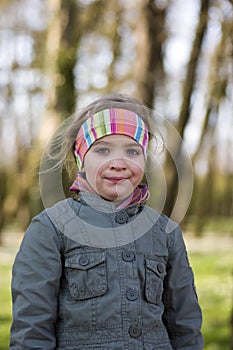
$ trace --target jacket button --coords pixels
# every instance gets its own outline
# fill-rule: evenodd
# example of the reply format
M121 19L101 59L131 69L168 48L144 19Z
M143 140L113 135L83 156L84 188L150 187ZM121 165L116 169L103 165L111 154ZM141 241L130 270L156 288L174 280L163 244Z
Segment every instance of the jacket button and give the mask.
M73 297L77 298L79 296L78 285L76 284L72 284L71 287L71 293Z
M123 251L122 254L122 259L127 262L130 262L134 260L135 259L135 255L133 251Z
M89 264L89 259L87 257L83 256L81 256L79 260L79 262L81 266L85 266Z
M163 264L161 263L160 262L157 266L157 269L159 273L164 273L165 272L165 268Z
M129 288L126 292L126 296L128 300L133 301L137 300L138 298L138 292L135 290L130 288L130 290Z
M115 217L115 221L120 224L123 224L128 222L128 217L126 213L122 212L118 212Z
M136 325L131 325L133 326L130 326L129 330L129 334L132 338L136 338L140 337L141 333L141 329Z

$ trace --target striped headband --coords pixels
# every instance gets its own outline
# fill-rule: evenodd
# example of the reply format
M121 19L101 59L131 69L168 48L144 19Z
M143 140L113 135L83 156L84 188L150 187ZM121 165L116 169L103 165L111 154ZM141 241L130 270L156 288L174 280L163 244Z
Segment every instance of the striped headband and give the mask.
M128 136L132 138L136 141L142 146L145 157L146 153L148 144L148 129L146 125L139 115L129 110L114 108L102 110L91 116L83 123L78 132L75 142L75 148L74 153L78 167L81 169L84 157L88 150L95 141L105 136L113 134L120 134Z

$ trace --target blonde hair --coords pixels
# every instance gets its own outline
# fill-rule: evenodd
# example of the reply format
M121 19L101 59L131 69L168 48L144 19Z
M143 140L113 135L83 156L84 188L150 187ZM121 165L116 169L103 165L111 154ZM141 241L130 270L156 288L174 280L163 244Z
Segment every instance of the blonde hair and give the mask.
M74 143L79 130L83 123L92 115L102 110L112 108L119 108L133 111L141 117L147 126L149 131L149 140L151 140L154 135L154 131L155 129L153 119L149 110L141 101L127 94L111 94L106 96L100 97L89 104L73 115L65 121L55 134L52 139L45 155L50 165L46 171L53 171L59 168L62 169L64 165L68 173L71 178L75 176L77 172L77 165L74 156Z

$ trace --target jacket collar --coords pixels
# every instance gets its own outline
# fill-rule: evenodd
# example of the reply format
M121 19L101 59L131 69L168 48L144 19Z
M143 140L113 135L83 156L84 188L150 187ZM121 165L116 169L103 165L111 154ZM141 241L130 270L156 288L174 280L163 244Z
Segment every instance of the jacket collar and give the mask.
M143 204L137 203L123 209L117 209L115 205L110 201L108 201L99 196L99 195L88 192L82 191L80 191L78 195L79 196L79 200L82 204L86 204L92 207L96 210L111 213L115 213L121 211L122 211L126 212L129 216L134 215L139 211L142 205Z

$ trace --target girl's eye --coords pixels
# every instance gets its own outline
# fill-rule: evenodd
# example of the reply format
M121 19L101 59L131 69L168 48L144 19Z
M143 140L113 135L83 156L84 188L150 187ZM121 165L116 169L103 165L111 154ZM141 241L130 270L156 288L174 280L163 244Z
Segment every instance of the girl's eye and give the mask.
M102 154L107 154L109 151L109 149L105 147L100 147L102 148L98 148L97 147L96 152Z
M132 155L139 155L140 153L140 151L136 149L128 149L127 152L127 154Z

